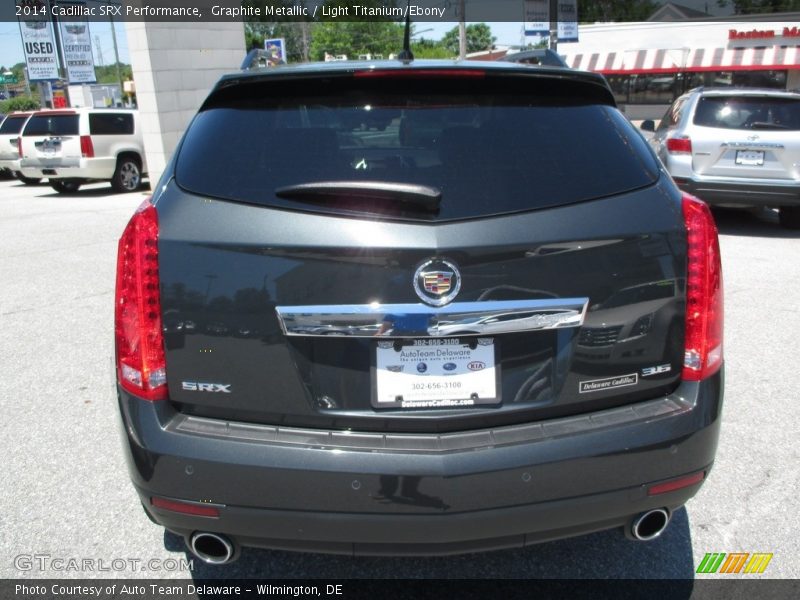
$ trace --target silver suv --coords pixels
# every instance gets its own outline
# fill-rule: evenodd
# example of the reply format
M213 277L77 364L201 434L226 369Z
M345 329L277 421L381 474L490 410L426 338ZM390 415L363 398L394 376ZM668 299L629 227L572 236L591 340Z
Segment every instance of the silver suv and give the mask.
M763 89L722 88L711 89L697 88L678 98L670 107L656 129L652 121L642 123L642 130L655 130L650 142L679 187L714 205L748 207L779 207L781 226L794 229L800 228L800 93Z

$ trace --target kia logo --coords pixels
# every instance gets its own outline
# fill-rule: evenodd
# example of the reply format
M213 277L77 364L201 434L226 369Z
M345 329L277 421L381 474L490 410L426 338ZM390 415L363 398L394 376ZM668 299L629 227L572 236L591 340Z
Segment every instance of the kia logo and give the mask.
M481 361L471 361L467 366L470 371L477 371L481 370L485 368L485 363Z

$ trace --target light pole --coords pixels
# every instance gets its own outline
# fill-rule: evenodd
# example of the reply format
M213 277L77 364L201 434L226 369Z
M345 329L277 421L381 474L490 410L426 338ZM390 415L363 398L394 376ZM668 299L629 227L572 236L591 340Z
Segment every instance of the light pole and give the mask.
M459 5L459 60L465 60L467 52L466 21L465 23L465 0L460 0Z

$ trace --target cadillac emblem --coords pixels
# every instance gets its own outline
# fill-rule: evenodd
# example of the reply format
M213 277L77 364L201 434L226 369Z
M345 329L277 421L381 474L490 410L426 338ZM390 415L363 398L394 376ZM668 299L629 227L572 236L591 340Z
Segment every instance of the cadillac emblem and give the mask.
M424 302L433 306L442 306L452 301L459 292L461 284L461 278L457 267L450 261L439 259L431 259L420 265L415 273L413 282L416 293Z

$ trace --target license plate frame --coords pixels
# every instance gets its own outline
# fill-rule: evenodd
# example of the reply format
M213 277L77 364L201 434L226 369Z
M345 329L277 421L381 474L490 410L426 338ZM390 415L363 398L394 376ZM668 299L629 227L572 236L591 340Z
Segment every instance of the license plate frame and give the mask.
M480 407L496 407L502 403L500 380L499 348L497 338L464 338L434 338L391 340L378 340L371 350L371 404L374 409L446 409Z
M737 165L748 166L763 166L764 162L764 151L748 150L736 150L735 162Z

